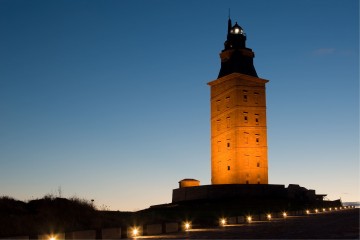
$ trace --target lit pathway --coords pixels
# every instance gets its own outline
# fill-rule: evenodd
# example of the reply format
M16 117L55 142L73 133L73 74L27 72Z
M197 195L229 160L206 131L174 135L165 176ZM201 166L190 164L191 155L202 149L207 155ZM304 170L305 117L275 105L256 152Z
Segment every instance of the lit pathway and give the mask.
M279 218L269 221L261 221L244 224L231 225L210 229L192 229L186 232L181 232L170 235L146 236L142 236L137 238L150 239L310 239L359 239L359 208L354 209L327 212L323 212L306 216L290 216L286 218Z

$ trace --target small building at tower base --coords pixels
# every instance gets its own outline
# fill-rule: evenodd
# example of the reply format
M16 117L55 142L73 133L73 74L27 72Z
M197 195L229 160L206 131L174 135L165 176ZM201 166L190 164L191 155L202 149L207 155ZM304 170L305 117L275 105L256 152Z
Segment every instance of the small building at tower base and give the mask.
M209 185L186 187L181 187L173 190L172 203L184 202L189 201L206 200L229 199L256 199L283 199L294 200L303 202L314 203L318 201L323 201L323 198L327 195L321 194L316 194L315 190L307 189L296 184L290 184L286 189L285 185L265 184L221 184L217 185Z
M172 205L177 206L213 206L208 209L223 208L229 208L235 211L246 211L250 210L260 212L272 210L282 211L286 209L297 210L302 210L310 208L338 207L342 206L341 200L330 201L325 199L326 194L316 194L316 190L308 189L297 184L289 184L287 188L285 185L267 184L219 184L216 185L190 186L173 189L172 198Z

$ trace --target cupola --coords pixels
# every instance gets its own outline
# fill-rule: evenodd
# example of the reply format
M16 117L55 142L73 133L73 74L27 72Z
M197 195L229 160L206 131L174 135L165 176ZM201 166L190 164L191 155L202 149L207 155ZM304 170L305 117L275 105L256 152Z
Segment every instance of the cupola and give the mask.
M219 78L235 72L257 77L257 74L253 64L254 52L250 49L246 47L246 35L243 28L236 22L233 26L229 17L228 24L227 38L224 44L224 48L220 54L221 62L221 68L218 77Z
M245 34L243 30L238 24L237 21L234 26L231 28L230 33L233 34L238 35L236 34L241 34L245 36Z

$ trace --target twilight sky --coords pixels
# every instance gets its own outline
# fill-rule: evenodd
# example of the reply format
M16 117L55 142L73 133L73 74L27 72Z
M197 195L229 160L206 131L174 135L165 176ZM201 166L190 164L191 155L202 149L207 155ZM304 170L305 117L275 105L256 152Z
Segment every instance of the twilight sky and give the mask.
M210 184L210 90L206 83L216 79L220 68L219 54L226 38L228 11L230 7L233 24L237 21L247 34L247 46L255 52L254 64L259 77L271 80L267 85L267 102L269 165L269 183L287 185L293 183L327 194L330 200L360 201L359 190L359 2L355 0L223 0L219 1L151 0L94 1L50 0L0 0L0 195L7 195L22 200L40 198L47 194L59 194L60 187L63 198L77 196L81 198L94 199L97 206L105 206L113 210L134 210L146 208L152 205L171 202L172 189L178 188L178 181L184 178L197 178L203 185Z

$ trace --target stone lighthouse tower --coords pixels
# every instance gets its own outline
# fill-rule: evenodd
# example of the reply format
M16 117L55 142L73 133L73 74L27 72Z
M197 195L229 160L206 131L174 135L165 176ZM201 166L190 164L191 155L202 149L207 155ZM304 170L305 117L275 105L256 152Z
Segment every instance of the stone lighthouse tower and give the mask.
M224 48L220 54L221 62L221 68L217 79L208 83L211 89L211 178L212 184L268 184L267 130L266 119L266 108L265 85L269 80L259 78L253 64L254 52L250 49L246 47L246 35L241 27L236 23L232 25L230 17L228 21L227 38L224 44Z
M227 37L220 55L221 61L221 68L217 79L208 83L211 91L211 185L200 185L199 180L188 178L179 181L179 188L173 189L172 202L178 204L188 201L202 200L193 205L197 207L199 203L207 203L212 208L212 203L216 203L216 209L221 204L243 210L248 210L249 204L265 211L270 207L285 208L289 206L322 206L324 194L315 194L315 190L309 190L296 184L290 184L288 188L283 185L268 184L268 170L266 105L265 86L268 80L259 78L253 64L254 53L251 49L246 47L246 36L243 30L236 22L233 26L230 18L228 22ZM341 206L340 199L335 205ZM329 206L330 202L325 205Z

